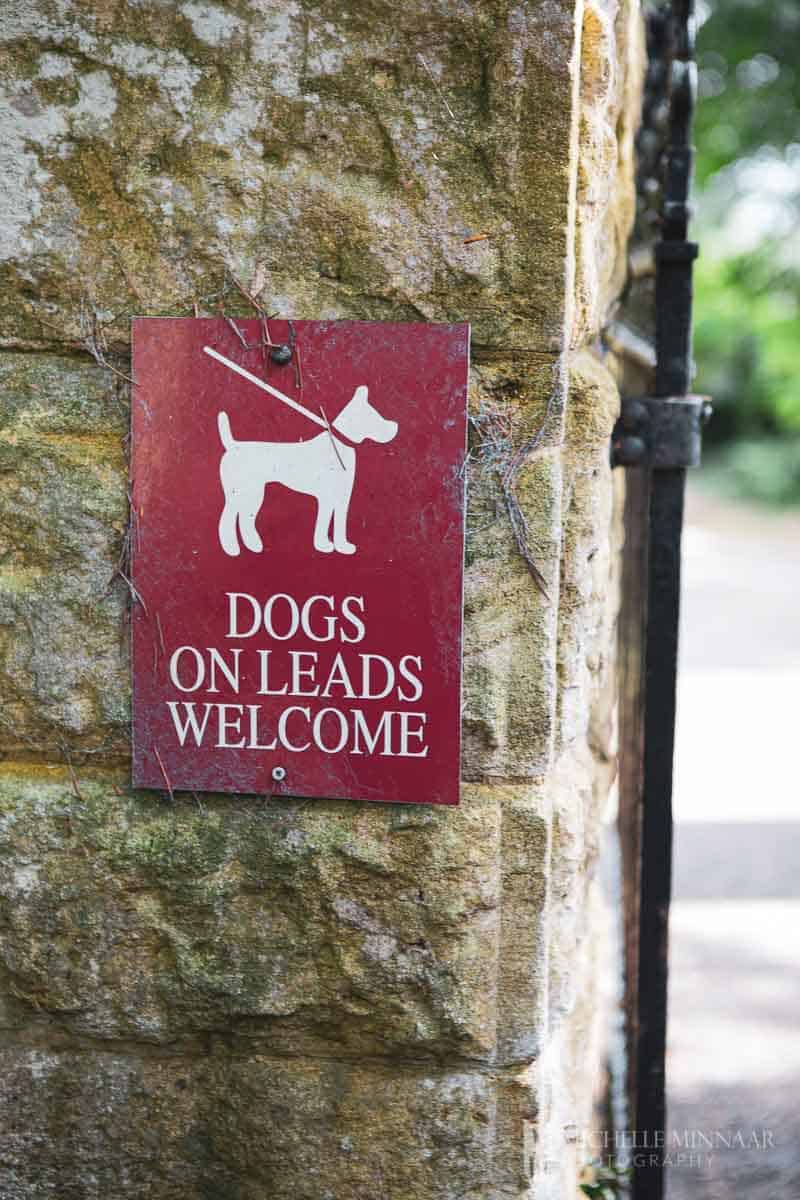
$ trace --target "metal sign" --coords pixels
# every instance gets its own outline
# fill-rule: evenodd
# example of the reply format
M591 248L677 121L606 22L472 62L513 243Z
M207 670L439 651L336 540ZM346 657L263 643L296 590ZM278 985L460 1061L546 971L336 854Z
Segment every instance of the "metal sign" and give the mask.
M459 797L462 585L468 326L342 322L269 322L267 328L254 320L140 318L134 321L132 450L133 714L133 781L136 786L455 805Z

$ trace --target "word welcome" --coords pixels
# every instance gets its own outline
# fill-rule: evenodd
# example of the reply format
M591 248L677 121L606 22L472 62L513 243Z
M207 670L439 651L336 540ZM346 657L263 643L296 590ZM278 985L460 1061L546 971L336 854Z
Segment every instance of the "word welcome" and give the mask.
M177 647L168 658L169 683L182 695L224 695L221 700L166 700L179 746L212 744L215 748L302 753L314 747L326 754L378 755L388 757L427 757L429 748L425 742L426 712L397 707L366 711L348 702L390 700L396 705L418 705L424 695L423 662L420 655L406 654L394 657L352 648L367 637L364 596L345 596L339 604L332 595L312 595L301 603L285 592L272 595L263 602L246 593L225 593L227 603L225 640L267 639L282 644L299 635L315 643L338 643L347 647L316 650L255 646L199 647L188 643ZM246 697L282 697L331 701L323 707L230 702L230 695Z

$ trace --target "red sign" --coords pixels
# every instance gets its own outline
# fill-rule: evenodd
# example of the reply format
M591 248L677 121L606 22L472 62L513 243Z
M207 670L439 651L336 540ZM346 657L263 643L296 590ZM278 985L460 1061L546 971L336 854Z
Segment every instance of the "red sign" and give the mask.
M139 319L135 320L132 494L133 622L135 786L455 805L459 797L464 481L469 326L343 322L268 322L272 342L292 345L292 357L262 347L262 323L237 320L236 329L222 319Z

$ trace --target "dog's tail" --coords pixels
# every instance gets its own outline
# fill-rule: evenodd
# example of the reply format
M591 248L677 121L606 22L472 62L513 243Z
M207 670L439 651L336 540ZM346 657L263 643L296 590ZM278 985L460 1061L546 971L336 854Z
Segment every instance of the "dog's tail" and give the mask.
M228 415L224 412L218 413L218 431L225 450L229 450L234 444L234 439L232 435Z

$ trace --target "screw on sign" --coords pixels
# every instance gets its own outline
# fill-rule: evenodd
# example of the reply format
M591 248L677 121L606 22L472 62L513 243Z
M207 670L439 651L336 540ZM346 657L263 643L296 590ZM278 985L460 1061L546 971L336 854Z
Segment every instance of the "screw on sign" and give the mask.
M133 614L134 780L136 786L454 805L459 796L465 436L469 330L467 326L341 322L270 322L290 354L261 356L256 322L241 322L243 340L221 319L140 318L134 322L133 483L133 581L138 602ZM293 370L294 353L303 359L302 375Z

